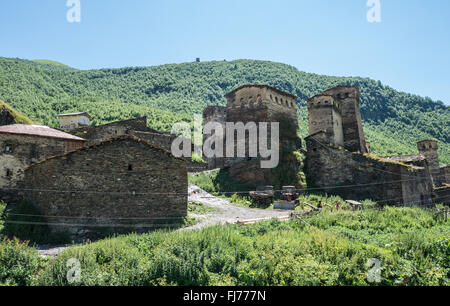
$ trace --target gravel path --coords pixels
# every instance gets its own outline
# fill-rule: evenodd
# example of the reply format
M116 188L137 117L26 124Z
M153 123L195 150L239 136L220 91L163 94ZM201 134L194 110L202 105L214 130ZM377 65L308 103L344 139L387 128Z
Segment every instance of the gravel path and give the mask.
M219 224L233 224L239 221L252 219L285 217L290 216L290 212L282 210L260 209L256 209L236 206L230 203L228 200L216 197L210 194L196 186L190 186L188 190L188 200L202 203L206 206L214 208L214 212L209 213L204 216L194 216L202 219L201 221L193 226L181 229L184 230L188 230L204 228L204 227Z
M190 186L188 189L188 200L202 203L206 206L214 208L214 211L204 215L200 215L190 214L190 215L200 220L198 223L192 226L180 229L180 231L199 229L212 225L223 224L233 224L240 220L242 221L252 219L285 217L290 215L289 211L264 209L256 209L236 206L230 203L228 200L216 197L210 194L196 186ZM66 245L42 245L38 247L38 254L43 257L55 257L68 246Z

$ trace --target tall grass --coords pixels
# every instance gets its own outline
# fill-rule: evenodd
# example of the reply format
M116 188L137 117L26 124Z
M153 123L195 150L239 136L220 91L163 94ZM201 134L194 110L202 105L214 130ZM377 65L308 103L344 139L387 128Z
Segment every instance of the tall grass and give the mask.
M449 223L436 218L430 212L412 208L390 208L380 212L369 210L354 212L350 211L328 212L314 216L306 220L309 225L301 221L282 222L273 220L246 227L232 226L216 226L189 232L158 232L142 235L121 236L94 243L69 248L39 274L35 284L44 285L68 285L65 276L67 272L66 262L70 258L80 259L82 269L80 285L246 285L254 286L317 285L449 285L450 233ZM367 281L367 260L375 258L381 261L381 282L373 284Z

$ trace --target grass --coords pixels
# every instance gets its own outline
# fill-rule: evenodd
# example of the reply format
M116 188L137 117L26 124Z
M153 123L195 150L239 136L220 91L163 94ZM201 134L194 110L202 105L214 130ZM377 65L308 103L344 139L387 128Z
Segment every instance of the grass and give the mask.
M381 210L368 209L357 211L342 209L338 211L324 210L320 213L300 220L281 222L275 219L244 227L236 225L210 227L200 230L180 232L159 231L147 234L133 234L113 237L96 242L69 247L53 261L43 261L27 266L28 283L35 285L69 285L65 276L69 269L66 264L68 259L75 258L81 262L81 281L70 285L226 285L272 286L299 285L348 285L352 286L383 285L450 285L450 225L430 211L417 208L394 208L388 207ZM381 283L371 283L367 281L367 263L372 257L381 261ZM0 271L11 269L16 259L19 263L23 247L15 242L7 247L18 248L17 252L8 257L8 266L0 261ZM9 283L17 283L23 276L12 277Z
M190 212L199 215L205 215L209 213L214 211L214 208L209 207L204 205L203 203L192 201L191 200L188 204L188 212Z
M35 59L37 60L33 60L33 62L44 64L53 65L59 67L69 68L73 69L67 65L64 64L59 62L50 60L42 59Z

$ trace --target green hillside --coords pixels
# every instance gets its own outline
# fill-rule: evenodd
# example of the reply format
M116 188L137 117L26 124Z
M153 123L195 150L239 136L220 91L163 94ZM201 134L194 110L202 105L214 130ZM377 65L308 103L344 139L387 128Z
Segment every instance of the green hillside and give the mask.
M175 64L152 67L132 67L116 69L84 70L69 69L63 66L44 64L18 59L0 58L0 98L32 118L50 126L57 126L57 114L62 112L87 111L93 115L95 123L103 123L135 116L147 115L152 128L169 130L172 123L181 120L190 121L194 113L200 114L206 105L225 105L224 94L238 86L249 83L270 85L298 96L299 121L303 137L307 135L307 115L305 105L305 99L336 85L354 85L360 88L362 95L361 109L367 138L374 153L380 155L413 154L417 152L415 142L422 139L437 139L440 143L440 155L442 163L450 163L450 108L441 102L397 91L379 82L367 78L351 77L333 77L302 72L292 66L272 62L248 60Z
M43 64L47 64L61 67L70 68L72 68L62 63L55 61L43 59L37 59L32 61L35 62Z

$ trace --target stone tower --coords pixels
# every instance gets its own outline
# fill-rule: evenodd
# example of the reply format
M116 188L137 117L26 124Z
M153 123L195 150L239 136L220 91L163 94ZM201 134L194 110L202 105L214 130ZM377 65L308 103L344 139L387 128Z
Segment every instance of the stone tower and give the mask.
M342 125L342 117L339 102L331 95L320 94L307 100L307 104L309 123L309 134L313 135L324 130L325 133L319 137L327 143L332 143L340 146L344 146L344 137Z
M227 111L226 107L216 106L208 106L203 112L203 125L206 125L207 123L214 122L220 123L225 132L225 125L226 121ZM224 168L225 164L225 159L218 157L209 158L203 155L203 159L208 163L208 169ZM212 135L208 133L203 135L203 143Z
M356 152L367 153L367 148L364 135L361 115L360 110L360 92L358 88L353 86L338 86L322 92L322 95L327 95L332 96L339 105L342 115L342 122L344 143L344 147L351 152Z
M427 161L435 186L440 186L444 182L444 178L442 177L439 165L438 148L438 142L434 140L422 140L416 144L420 154L424 155Z
M235 123L240 122L246 124L254 121L257 125L261 122L279 122L280 132L280 144L282 147L296 149L301 147L301 141L297 140L298 120L296 108L296 101L297 97L267 85L244 85L225 95L227 102L227 112L226 121ZM227 164L240 159L228 158ZM248 139L246 139L246 152L248 152ZM270 139L270 132L268 136Z

